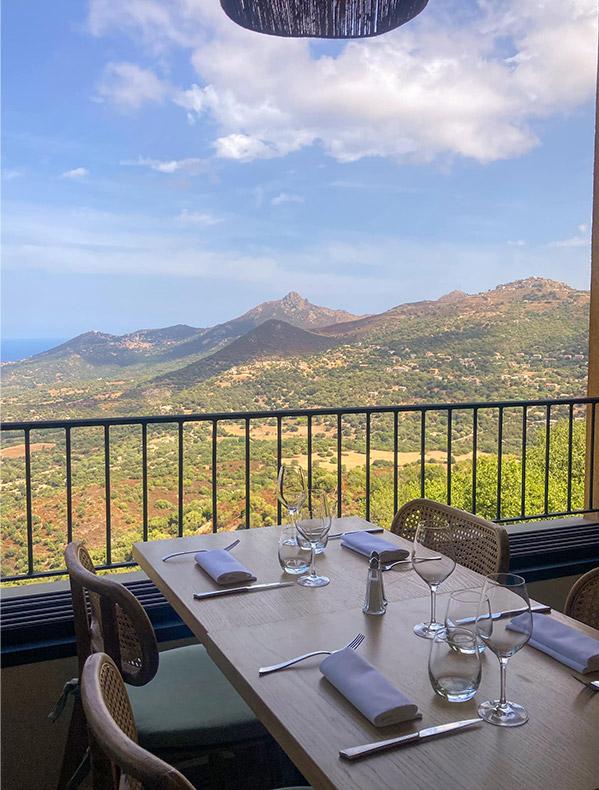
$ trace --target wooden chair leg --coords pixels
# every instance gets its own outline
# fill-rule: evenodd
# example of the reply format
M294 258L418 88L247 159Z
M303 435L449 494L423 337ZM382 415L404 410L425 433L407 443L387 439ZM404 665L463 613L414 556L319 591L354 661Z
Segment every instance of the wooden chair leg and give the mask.
M75 696L73 700L73 708L62 762L58 785L58 790L66 790L68 784L84 759L88 745L88 738L85 718L81 701L80 696Z

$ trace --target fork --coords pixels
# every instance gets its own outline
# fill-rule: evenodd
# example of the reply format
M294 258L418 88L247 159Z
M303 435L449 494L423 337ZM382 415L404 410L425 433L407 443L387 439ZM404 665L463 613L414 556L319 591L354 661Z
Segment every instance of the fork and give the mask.
M303 660L314 656L323 655L330 655L344 649L350 648L356 650L365 638L365 634L359 633L355 638L342 648L334 651L316 651L305 654L275 665L259 668L259 676L274 672L292 665Z
M396 566L416 563L425 561L440 560L443 558L439 556L432 556L434 557L418 558L414 558L410 557L393 562L385 566L381 566L383 571L387 571L391 570Z
M166 555L161 558L163 562L174 557L190 554L196 554L207 550L195 550L191 550L173 553ZM235 547L240 542L239 538L232 543L228 546L224 548L225 551L229 551Z
M579 681L582 684L594 693L599 692L599 681L585 681L573 674L572 673L572 677Z

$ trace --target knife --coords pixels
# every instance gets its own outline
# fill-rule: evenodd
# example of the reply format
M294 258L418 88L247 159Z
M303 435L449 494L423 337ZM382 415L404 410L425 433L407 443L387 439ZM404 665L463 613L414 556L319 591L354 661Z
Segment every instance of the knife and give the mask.
M259 584L254 585L237 587L219 590L213 590L194 594L194 598L200 600L208 598L248 592L286 587L295 585L296 582L275 582L271 583Z
M497 620L503 617L522 614L528 610L524 609L516 609L514 610L508 610L496 613L492 613L491 618L493 620ZM531 613L551 613L551 607L544 605L537 605L530 608ZM461 625L476 622L477 617L469 617L457 620L455 623Z
M349 534L353 534L361 532L372 533L376 533L385 532L384 528L379 527L370 528L365 530L356 530L339 533L330 534L328 537L329 540L341 538Z
M350 760L354 760L393 748L401 746L428 738L437 736L479 724L484 720L480 717L478 718L449 723L421 730L415 733L410 734L387 740L341 750L339 752L340 757Z

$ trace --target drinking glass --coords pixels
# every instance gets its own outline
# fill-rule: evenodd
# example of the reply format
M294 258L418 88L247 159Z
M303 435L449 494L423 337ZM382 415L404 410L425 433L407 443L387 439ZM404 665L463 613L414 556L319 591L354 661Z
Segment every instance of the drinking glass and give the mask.
M278 549L278 554L280 565L285 572L291 574L304 574L309 568L309 558L306 551L299 543L295 526L287 526L282 529L279 540Z
M277 495L278 499L289 512L291 524L294 524L300 510L306 501L307 497L307 488L305 476L301 467L297 466L283 465L280 468L277 481Z
M481 588L470 588L452 592L449 596L445 621L445 629L453 629L457 628L469 630L476 639L478 653L482 653L485 649L485 644L478 636L476 632L476 621L481 599ZM454 646L463 653L471 646L468 639L468 645L460 645L458 637L454 641ZM485 595L486 606L489 606L488 599Z
M482 703L477 712L487 722L501 726L520 726L528 721L528 712L520 705L506 699L506 672L509 658L517 652L529 641L532 630L532 615L525 580L520 576L508 573L490 575L485 582L481 595L481 601L476 623L476 628L479 635L492 652L497 655L500 665L500 699ZM514 616L518 616L518 622L512 625ZM510 612L505 616L499 616L503 612ZM484 602L485 596L488 600L489 606Z
M431 647L429 658L429 676L433 689L438 695L451 702L461 702L469 700L475 695L480 683L481 675L481 666L479 654L476 648L477 637L472 630L456 627L454 628L441 628L435 634Z
M431 610L430 623L420 623L414 626L414 633L420 637L433 639L436 631L443 628L443 624L436 621L436 593L439 586L455 569L453 531L451 525L421 521L417 528L414 540L414 549L412 557L413 566L417 574L429 585L431 593Z
M324 537L317 542L316 549L316 555L323 553L328 544L328 532ZM322 494L322 490L307 490L307 496L306 503L309 506L313 498L318 499ZM298 532L297 536L298 542L303 549L307 551L311 550L310 543L302 537L302 535ZM335 511L337 501L334 494L329 494L328 497L329 507L332 515Z
M297 583L302 586L317 587L328 585L330 580L325 576L317 576L316 571L316 549L318 542L323 540L327 536L331 526L332 519L329 501L325 492L313 492L311 505L300 512L296 525L299 535L310 543L311 552L310 575L299 578Z

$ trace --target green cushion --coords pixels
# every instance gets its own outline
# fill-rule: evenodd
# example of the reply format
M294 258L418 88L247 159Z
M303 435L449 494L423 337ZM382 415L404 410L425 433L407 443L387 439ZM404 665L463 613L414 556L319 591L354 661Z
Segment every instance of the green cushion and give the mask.
M161 652L158 673L147 685L139 687L127 686L132 706L140 744L149 750L176 749L191 747L209 747L243 741L266 736L267 731L209 657L202 645L192 645Z

